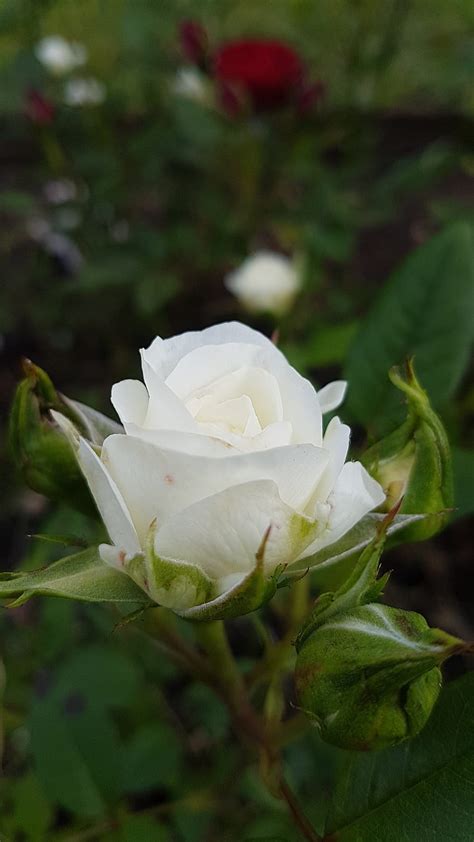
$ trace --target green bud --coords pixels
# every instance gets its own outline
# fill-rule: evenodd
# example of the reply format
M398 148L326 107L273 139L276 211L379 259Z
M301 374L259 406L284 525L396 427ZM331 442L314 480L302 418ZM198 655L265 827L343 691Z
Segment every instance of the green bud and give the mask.
M406 528L403 532L404 540L424 540L432 536L444 526L453 503L453 483L450 448L445 430L440 419L430 406L428 396L417 380L411 362L407 362L405 379L396 367L389 373L393 384L405 394L408 407L407 418L400 427L370 448L360 459L368 471L383 487L387 496L383 510L387 511L401 501L400 514L429 514L426 518Z
M25 377L18 386L12 406L9 428L10 449L14 460L25 482L29 487L53 500L62 501L86 513L96 516L97 512L92 496L78 464L70 442L51 414L52 410L66 417L80 434L96 445L100 445L106 435L120 430L119 425L81 404L74 402L57 392L46 372L26 359L23 364Z
M298 653L295 674L295 680L298 703L320 730L323 740L342 748L356 750L373 750L393 745L416 735L424 726L436 701L441 685L440 663L464 647L462 642L438 629L430 629L422 615L378 604L369 604L352 608L332 616L305 639Z

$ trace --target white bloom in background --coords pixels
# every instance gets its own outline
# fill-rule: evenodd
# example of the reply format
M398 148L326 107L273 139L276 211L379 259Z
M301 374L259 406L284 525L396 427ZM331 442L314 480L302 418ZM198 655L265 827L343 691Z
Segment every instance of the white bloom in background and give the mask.
M69 42L60 35L46 37L39 41L35 49L36 58L52 73L58 75L63 75L80 66L86 63L88 56L87 50L85 46L76 42Z
M65 178L47 181L43 188L44 195L47 201L52 204L58 205L74 201L77 197L78 192L76 184L70 179Z
M178 69L172 83L172 92L176 95L189 99L202 104L209 104L211 99L210 94L209 87L202 73L194 67L183 67Z
M247 258L240 267L229 274L225 279L225 285L245 307L252 311L265 311L280 315L286 312L290 307L296 294L301 286L301 278L294 261L280 254L269 251L259 251Z
M106 92L105 85L95 78L71 78L65 83L64 90L64 100L66 104L74 107L88 105L99 105L105 100Z
M225 323L197 332L190 332L165 340L158 337L142 354L144 382L125 380L113 386L112 401L126 432L106 438L100 452L76 437L78 459L109 533L111 543L99 547L102 560L129 575L156 601L182 613L204 604L215 606L232 599L256 568L256 555L269 528L262 561L265 577L337 541L365 515L384 501L383 491L358 462L346 462L351 430L335 416L323 434L322 415L341 404L347 384L338 380L318 391L290 365L284 356L265 336L239 323ZM73 435L64 419L56 418Z

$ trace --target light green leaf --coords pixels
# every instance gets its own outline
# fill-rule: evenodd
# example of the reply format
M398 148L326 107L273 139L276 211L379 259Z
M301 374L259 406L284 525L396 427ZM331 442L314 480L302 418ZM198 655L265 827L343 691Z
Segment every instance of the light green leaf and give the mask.
M388 371L394 365L402 363L405 358L414 356L419 379L437 408L451 398L459 383L468 361L474 333L474 256L472 235L469 226L459 223L448 228L417 250L391 278L365 319L350 351L345 373L350 385L347 403L347 411L374 434L383 435L401 421L403 410L400 398L388 379Z
M150 601L146 594L127 576L107 566L101 561L96 547L92 547L87 550L64 558L41 570L15 574L0 574L0 598L18 597L16 605L36 594L52 595L92 602L130 603L140 605L151 605Z
M426 727L418 737L395 748L369 754L351 754L335 793L326 832L333 842L402 842L471 842L474 824L474 674L471 673L447 686L442 693L434 712Z

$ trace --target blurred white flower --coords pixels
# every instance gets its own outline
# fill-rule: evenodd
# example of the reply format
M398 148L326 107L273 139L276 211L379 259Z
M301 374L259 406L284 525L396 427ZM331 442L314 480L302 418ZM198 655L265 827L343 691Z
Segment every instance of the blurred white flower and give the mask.
M43 248L45 252L58 261L67 275L74 275L78 273L83 263L83 258L79 249L72 239L65 234L54 230L48 220L40 217L34 217L27 220L26 229L29 236Z
M65 179L57 179L48 181L43 188L43 192L46 199L49 203L57 205L66 203L74 200L77 196L77 189L76 185L72 180L64 178Z
M87 61L88 55L86 47L78 42L69 42L60 35L46 37L39 41L35 49L35 54L39 61L52 73L58 75L66 74L75 68L82 65Z
M71 106L96 105L100 104L105 100L106 92L105 86L97 79L91 77L89 78L74 78L70 79L65 83L64 92L64 100L66 104Z
M230 273L225 279L225 285L245 307L252 311L265 311L280 315L286 312L290 307L296 294L301 286L301 278L294 261L280 254L269 251L260 251L248 257L239 268Z
M202 104L206 104L210 102L210 91L203 74L193 67L183 67L178 69L172 83L172 92L176 95L198 102Z

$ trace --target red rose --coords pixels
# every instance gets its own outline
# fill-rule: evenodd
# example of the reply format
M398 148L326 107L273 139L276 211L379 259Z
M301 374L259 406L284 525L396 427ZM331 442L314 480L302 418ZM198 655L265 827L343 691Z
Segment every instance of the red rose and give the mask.
M34 123L41 125L49 125L54 119L56 109L54 103L45 97L38 90L32 89L26 94L25 105L25 112L27 117Z
M214 62L214 71L216 79L226 89L232 88L245 94L256 109L265 109L283 105L291 99L304 73L303 64L297 53L284 43L273 40L264 40L251 39L229 42L217 51Z
M182 52L186 59L192 63L200 66L204 66L206 62L208 51L208 38L206 30L199 22L192 20L185 20L180 23L179 28L179 38Z

